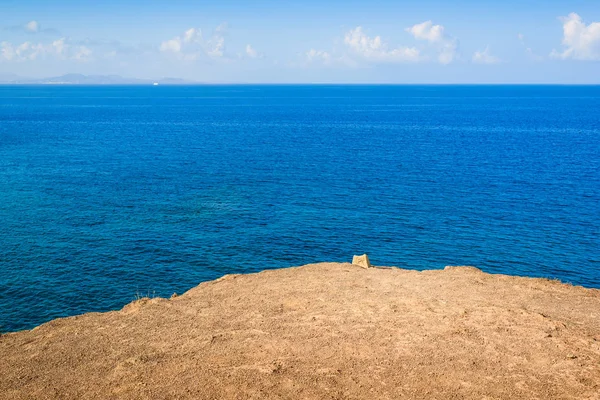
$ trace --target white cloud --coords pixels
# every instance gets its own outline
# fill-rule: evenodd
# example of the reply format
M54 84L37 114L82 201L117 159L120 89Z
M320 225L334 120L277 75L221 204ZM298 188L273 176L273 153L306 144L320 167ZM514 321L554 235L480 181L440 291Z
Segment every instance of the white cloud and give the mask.
M228 23L221 23L215 30L211 38L205 41L204 47L207 54L212 58L223 58L225 55L225 35L227 35L228 27Z
M196 60L203 56L214 59L225 58L227 53L225 52L226 46L225 36L227 29L227 24L221 24L215 30L212 36L206 40L203 36L200 28L189 28L181 35L162 42L159 47L159 50L164 53L170 53L176 55L179 59L187 61Z
M315 61L319 61L327 65L331 64L332 58L331 54L325 51L316 50L314 49L310 49L306 54L306 58L308 63L311 63Z
M405 29L405 30L413 35L416 39L421 40L426 40L430 42L435 43L443 40L445 36L444 31L444 27L440 25L433 25L432 21L430 20L424 22Z
M420 60L420 51L413 47L406 47L402 46L390 49L388 44L382 40L380 36L370 37L365 33L362 27L359 26L345 33L344 43L353 55L370 62L396 63L403 62L415 62Z
M251 44L247 44L245 48L244 54L239 54L240 59L241 58L256 59L261 59L265 58L265 54L255 49Z
M51 51L60 56L64 56L66 53L68 46L66 43L66 38L62 38L52 42L50 49Z
M334 52L319 50L313 48L308 51L300 55L301 59L300 63L290 63L289 65L296 67L299 66L306 67L313 65L332 67L347 67L356 68L367 63L375 63L375 61L366 59L354 53L351 54L346 52Z
M574 12L565 17L560 17L563 24L563 37L562 44L565 49L561 52L554 49L551 53L551 57L561 59L590 60L600 60L600 22L593 22L588 25L585 24L580 16Z
M183 42L188 43L197 42L201 40L202 38L202 34L200 29L196 28L190 28L184 33Z
M438 57L438 61L442 64L446 65L452 63L457 57L457 49L455 45L447 45L441 50L439 55Z
M445 28L441 25L433 25L433 21L429 20L405 29L405 31L411 34L415 39L428 42L435 47L438 53L437 58L441 64L448 64L454 61L458 56L458 42L455 38L445 33Z
M34 44L30 42L25 42L18 46L15 52L18 58L22 60L35 60L44 50L44 46L41 44Z
M449 64L458 58L458 41L446 33L444 27L440 25L434 25L430 20L405 29L410 34L417 40L427 42L426 46L420 48L413 46L396 45L392 46L379 35L371 36L360 26L352 29L345 33L343 40L343 49L335 51L327 51L312 49L304 54L307 64L318 62L326 65L339 64L354 67L366 63L374 64L393 63L403 63L420 62L430 60L433 54L436 60L442 64Z
M484 64L496 64L502 61L497 57L491 54L490 51L489 46L482 51L477 51L473 54L472 59L473 63Z
M33 20L24 25L25 30L29 32L35 33L39 31L39 24L37 21Z
M15 56L16 56L15 51L11 43L4 41L0 43L0 54L1 58L0 59L3 59L9 61L13 60Z
M177 37L170 40L164 41L161 43L160 48L159 48L161 52L170 52L177 53L181 52L182 48L182 41L180 37Z
M225 42L224 37L215 35L207 43L207 47L206 51L209 56L213 58L219 58L224 56Z
M73 59L74 59L81 62L86 62L90 60L92 53L92 52L88 47L84 46L79 46L76 52L73 57Z
M245 50L246 56L248 56L250 58L257 58L261 55L249 44L247 44Z
M43 53L46 50L42 44L37 44L30 42L25 42L19 45L14 45L11 43L5 41L5 42L0 43L0 58L6 61L32 61L37 59L39 55Z
M0 61L23 62L30 61L34 61L40 58L46 59L50 57L63 60L90 61L93 51L85 45L73 46L69 44L66 38L62 38L47 44L39 43L35 43L27 41L17 45L5 41L0 44Z

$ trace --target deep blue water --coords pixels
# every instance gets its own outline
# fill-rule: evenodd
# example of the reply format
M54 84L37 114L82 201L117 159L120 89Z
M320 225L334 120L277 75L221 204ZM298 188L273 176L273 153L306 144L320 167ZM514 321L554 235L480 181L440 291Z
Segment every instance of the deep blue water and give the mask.
M600 86L252 86L122 87L0 86L0 329L8 331L30 328L51 319L91 311L118 309L139 295L169 296L226 273L239 273L324 261L350 261L353 254L368 253L375 264L415 269L435 269L450 265L474 265L488 272L555 278L590 287L600 287Z

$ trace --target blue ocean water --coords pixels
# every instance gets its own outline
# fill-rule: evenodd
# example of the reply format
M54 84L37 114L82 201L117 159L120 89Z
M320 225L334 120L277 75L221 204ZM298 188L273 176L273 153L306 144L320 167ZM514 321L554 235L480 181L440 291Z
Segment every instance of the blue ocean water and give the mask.
M414 269L435 269L450 265L474 265L488 272L555 278L590 287L600 287L600 86L220 86L158 87L0 86L0 330L9 331L30 328L51 319L92 311L116 310L140 295L170 296L227 273L239 273L324 261L350 261L353 254L368 253L375 264Z

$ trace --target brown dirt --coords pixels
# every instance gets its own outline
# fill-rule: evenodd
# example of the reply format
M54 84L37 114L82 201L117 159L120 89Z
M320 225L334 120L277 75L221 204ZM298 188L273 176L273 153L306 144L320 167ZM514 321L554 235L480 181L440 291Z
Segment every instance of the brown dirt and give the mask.
M600 399L600 291L562 284L554 281L486 274L468 266L421 272L386 268L363 269L350 264L324 263L247 275L231 275L201 285L174 299L142 299L117 312L95 313L52 321L33 330L0 336L0 398L5 399L263 399L400 399Z

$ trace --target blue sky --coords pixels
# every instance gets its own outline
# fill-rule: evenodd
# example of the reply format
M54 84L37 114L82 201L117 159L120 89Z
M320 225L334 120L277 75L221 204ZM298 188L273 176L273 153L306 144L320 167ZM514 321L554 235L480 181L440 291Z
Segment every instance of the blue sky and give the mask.
M225 0L210 2L183 0L159 1L53 1L1 0L0 5L0 75L16 74L31 77L48 77L67 73L110 74L142 78L178 77L205 82L392 83L600 83L600 1L482 1L462 0L451 1L313 1L243 1Z

